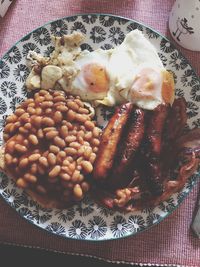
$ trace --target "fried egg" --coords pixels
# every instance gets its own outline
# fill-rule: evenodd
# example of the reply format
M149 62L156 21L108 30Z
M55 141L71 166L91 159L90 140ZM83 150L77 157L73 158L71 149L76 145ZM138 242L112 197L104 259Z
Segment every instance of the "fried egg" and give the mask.
M76 94L80 95L83 100L96 100L95 103L99 103L110 106L123 103L128 101L133 103L142 108L152 110L162 103L172 103L174 98L174 88L173 79L170 73L166 71L159 57L155 48L138 29L128 33L122 44L114 48L115 49L105 50L99 49L92 52L84 51L78 56L75 62L75 66L79 71L70 84L70 93Z
M85 101L91 101L96 104L102 104L108 106L112 106L126 102L131 102L141 108L152 110L162 103L168 103L172 104L174 99L174 85L173 78L169 72L165 69L159 57L155 47L150 42L140 30L133 30L127 34L122 44L112 49L106 50L98 49L91 52L85 50L81 52L80 45L83 39L80 33L74 33L68 36L64 36L64 45L62 37L57 37L55 44L55 51L42 71L41 76L36 79L34 71L29 75L27 80L30 85L31 91L34 87L33 82L37 81L37 88L50 89L55 88L57 84L65 91L71 94L78 95ZM57 74L52 76L52 72ZM76 41L74 46L73 39Z
M102 99L106 97L109 90L109 75L107 66L109 61L110 53L107 51L100 49L92 52L84 51L76 60L74 66L78 71L76 76L71 81L68 89L72 93L80 96L84 100L93 100Z
M107 105L113 105L127 101L131 102L142 108L152 110L161 103L168 103L172 104L174 99L174 87L173 78L170 73L166 71L159 57L155 48L145 37L139 30L134 30L128 34L122 44L114 49L110 58L108 69L109 69L110 88L106 97L100 103Z

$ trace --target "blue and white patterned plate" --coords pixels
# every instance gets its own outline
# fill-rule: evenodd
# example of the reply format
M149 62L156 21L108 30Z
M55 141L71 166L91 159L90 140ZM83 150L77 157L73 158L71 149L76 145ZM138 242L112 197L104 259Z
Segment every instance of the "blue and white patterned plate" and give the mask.
M86 35L86 40L81 49L87 49L91 51L100 47L104 49L108 49L122 43L126 34L136 28L142 31L157 49L159 55L165 67L173 73L176 85L176 95L185 97L187 101L187 112L189 120L188 127L200 126L200 81L192 68L188 62L176 48L163 36L151 29L135 21L110 15L98 14L88 14L68 17L51 22L33 31L23 38L8 51L3 57L0 62L0 141L2 144L2 136L5 119L7 115L13 112L15 108L21 101L27 97L27 93L24 86L24 82L29 72L26 63L26 57L29 50L33 50L41 53L47 56L52 52L52 47L50 35L52 34L60 36L64 34L68 34L74 31L80 31ZM35 225L50 232L60 236L74 239L89 240L105 240L116 239L136 234L158 223L173 211L183 200L190 191L198 177L198 174L194 174L189 180L181 192L175 194L167 201L154 208L126 214L111 211L97 204L88 198L84 199L81 203L70 208L61 210L53 209L43 209L20 189L16 187L15 183L8 177L1 173L0 176L0 194L6 201L12 207L23 217ZM106 110L102 110L102 114L105 120L109 118L109 114Z

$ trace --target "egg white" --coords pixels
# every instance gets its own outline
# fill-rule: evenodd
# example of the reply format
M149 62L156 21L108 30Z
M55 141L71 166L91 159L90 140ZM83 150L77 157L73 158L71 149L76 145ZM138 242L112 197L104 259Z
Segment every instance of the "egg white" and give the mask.
M65 77L58 81L65 91L75 95L79 95L83 100L94 101L94 103L112 106L123 103L128 101L133 103L142 108L151 110L160 104L164 102L162 95L163 73L165 69L157 53L156 49L144 35L140 30L134 30L127 34L121 45L109 50L98 49L91 52L85 50L81 52L73 62L73 74L69 77L66 70ZM93 91L89 85L84 75L84 69L90 64L95 64L101 66L105 71L108 78L108 88L106 88L100 92ZM142 77L143 75L147 78Z
M111 52L100 49L97 50L92 52L87 51L83 51L80 55L76 60L74 65L74 69L75 67L77 71L77 74L71 82L69 87L67 91L69 91L74 94L78 95L84 100L94 100L101 99L105 98L107 94L107 89L103 92L97 93L98 92L93 92L87 88L89 87L87 82L85 79L83 71L84 67L88 68L87 67L88 64L97 64L103 68L107 73L109 59L110 57L110 53Z
M110 105L121 103L125 101L129 101L133 102L141 107L150 109L151 104L147 104L148 100L142 99L138 102L130 98L130 91L133 84L138 74L142 69L149 68L155 69L158 72L160 72L160 79L162 76L162 71L165 69L159 57L155 48L145 37L139 30L134 30L127 34L122 44L114 49L110 58L108 69L109 69L110 89L106 98L101 102L105 104ZM162 101L159 93L155 95L155 100L153 105L152 103L152 108L159 103L163 102ZM161 85L155 89L161 92ZM142 101L144 103L141 105Z

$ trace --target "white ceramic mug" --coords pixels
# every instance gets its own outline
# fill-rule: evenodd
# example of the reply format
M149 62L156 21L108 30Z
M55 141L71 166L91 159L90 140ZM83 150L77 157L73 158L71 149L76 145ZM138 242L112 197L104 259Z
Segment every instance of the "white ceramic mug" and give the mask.
M0 17L3 17L6 13L8 9L12 2L12 0L3 0L5 1L1 0L0 1Z
M174 40L183 47L194 51L200 51L200 0L176 0L174 4L170 13L169 20L169 26L170 32Z

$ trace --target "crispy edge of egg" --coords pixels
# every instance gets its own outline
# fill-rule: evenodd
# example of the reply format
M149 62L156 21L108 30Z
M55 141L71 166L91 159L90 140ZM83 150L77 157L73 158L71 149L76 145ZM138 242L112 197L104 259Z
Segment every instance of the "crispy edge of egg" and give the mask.
M162 97L165 103L168 104L172 105L174 101L175 97L175 85L173 75L168 71L166 70L162 72L163 78L162 88L161 89Z

